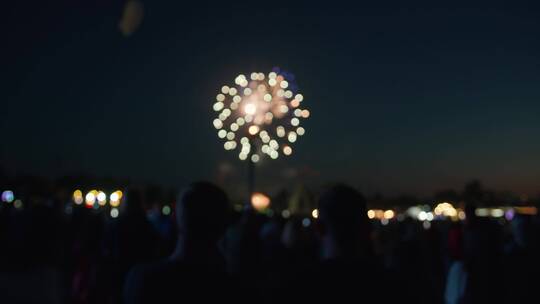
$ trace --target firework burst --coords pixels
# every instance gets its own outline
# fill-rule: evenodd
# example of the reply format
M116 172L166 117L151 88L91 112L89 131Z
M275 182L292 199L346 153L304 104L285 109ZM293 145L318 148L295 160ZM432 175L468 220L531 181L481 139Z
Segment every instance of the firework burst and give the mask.
M299 137L305 134L305 130L301 123L310 116L310 112L303 106L303 95L297 92L293 76L278 70L266 74L255 71L248 76L241 74L236 77L233 85L224 85L216 97L216 101L213 105L213 110L217 113L217 117L213 120L213 124L217 131L218 137L224 140L224 150L237 150L240 160L250 160L256 164L264 155L268 155L271 159L277 159L281 153L287 157L293 153L292 145L296 142Z

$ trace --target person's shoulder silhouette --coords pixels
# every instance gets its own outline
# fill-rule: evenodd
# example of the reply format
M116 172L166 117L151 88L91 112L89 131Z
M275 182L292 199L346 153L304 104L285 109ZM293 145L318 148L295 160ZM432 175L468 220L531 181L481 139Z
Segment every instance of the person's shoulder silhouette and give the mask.
M339 184L328 189L320 196L318 204L319 215L318 220L318 225L322 241L323 259L368 259L372 257L371 228L367 215L366 201L360 192L350 186Z
M130 272L124 288L124 298L126 303L145 303L204 302L216 299L227 299L231 288L227 286L229 280L225 270L224 260L218 250L217 243L223 234L228 223L229 211L229 204L226 194L219 188L211 183L203 182L198 182L192 184L180 193L176 207L176 217L179 233L176 249L168 259L147 265L139 265Z
M387 295L383 297L385 287L384 270L374 256L371 238L371 226L367 216L366 201L360 192L350 186L339 184L328 189L320 196L318 204L319 215L317 225L321 240L321 261L318 268L313 275L312 289L317 291L311 295L312 301L318 303L337 303L348 302L352 299L358 299L358 302L368 302L375 301L384 303L388 299Z

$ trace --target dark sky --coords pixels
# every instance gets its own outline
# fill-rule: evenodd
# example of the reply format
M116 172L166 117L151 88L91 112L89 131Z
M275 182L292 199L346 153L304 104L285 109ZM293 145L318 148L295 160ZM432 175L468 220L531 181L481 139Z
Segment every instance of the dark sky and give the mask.
M291 6L287 1L213 4L186 5L180 1L144 1L144 18L138 30L127 38L117 29L125 1L20 1L2 9L7 25L2 40L2 99L0 162L11 171L54 176L80 172L100 176L127 177L178 186L197 178L223 182L228 187L243 184L245 167L232 152L224 151L212 125L212 103L221 85L232 82L238 73L267 72L275 65L293 72L312 114L291 158L262 162L258 168L259 186L265 190L296 183L299 176L309 184L319 185L330 181L346 181L367 192L428 194L437 189L462 187L466 181L478 177L490 188L532 194L540 190L540 10L537 6L433 7L408 7L387 2L378 6L337 6L333 3Z

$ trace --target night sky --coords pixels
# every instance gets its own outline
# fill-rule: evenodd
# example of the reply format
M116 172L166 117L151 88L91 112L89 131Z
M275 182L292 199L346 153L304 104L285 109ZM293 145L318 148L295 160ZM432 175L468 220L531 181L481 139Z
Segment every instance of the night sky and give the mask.
M495 6L485 7L408 7L386 3L376 7L314 5L292 5L285 1L189 5L176 1L144 1L144 19L133 34L125 37L118 28L125 1L95 1L20 2L3 8L2 68L0 164L10 172L57 176L76 173L128 178L178 186L197 179L215 180L229 189L244 185L245 163L239 161L236 153L224 150L212 124L212 103L222 84L232 84L238 73L267 72L275 65L294 73L311 116L291 158L263 161L257 169L259 189L271 190L303 181L316 186L326 182L345 181L367 192L427 194L439 189L458 188L475 177L483 181L488 188L534 194L540 190L540 7Z

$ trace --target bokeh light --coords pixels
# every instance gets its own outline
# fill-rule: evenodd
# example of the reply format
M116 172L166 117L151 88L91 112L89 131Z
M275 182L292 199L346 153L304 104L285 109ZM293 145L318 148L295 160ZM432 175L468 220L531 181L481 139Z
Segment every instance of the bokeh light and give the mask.
M291 155L292 153L292 148L289 146L285 146L283 149L283 153L286 155Z
M140 26L142 22L144 15L144 7L142 2L137 0L131 0L127 1L124 7L121 19L118 25L120 32L125 36L129 36L133 34Z
M13 204L16 209L22 209L23 207L23 202L21 200L17 199L18 200L15 200Z
M3 202L9 203L13 202L14 198L14 194L13 191L9 190L6 190L2 192L1 198Z
M117 207L120 205L120 201L121 201L123 195L122 191L118 190L112 193L111 192L109 204L112 206L110 207Z
M98 203L100 206L104 206L106 204L106 200L107 196L103 191L99 191L96 198L97 198L98 202Z
M117 218L119 215L119 210L116 208L112 208L110 211L110 216L113 218Z
M264 194L262 193L256 192L252 194L251 199L251 203L254 209L259 210L257 211L262 211L268 208L270 204L270 198Z
M171 207L167 205L166 205L162 207L162 214L166 216L167 216L171 214Z
M95 190L91 190L93 191L88 192L85 197L85 202L87 206L93 206L93 203L94 205L96 199L96 195Z
M385 219L390 219L394 218L395 214L393 210L386 210L383 215Z
M113 192L110 196L110 201L118 201L119 199L118 193L117 192Z
M499 208L496 208L491 210L491 216L494 217L503 217L505 213L504 210L503 210Z
M290 213L291 214L289 210L286 209L281 212L282 217L286 219L290 217Z
M453 207L453 205L447 202L443 202L443 203L438 204L433 211L435 215L440 216L451 217L455 217L458 215L458 211Z
M78 205L82 204L84 200L83 198L83 194L81 190L78 189L74 191L73 196L73 201Z

